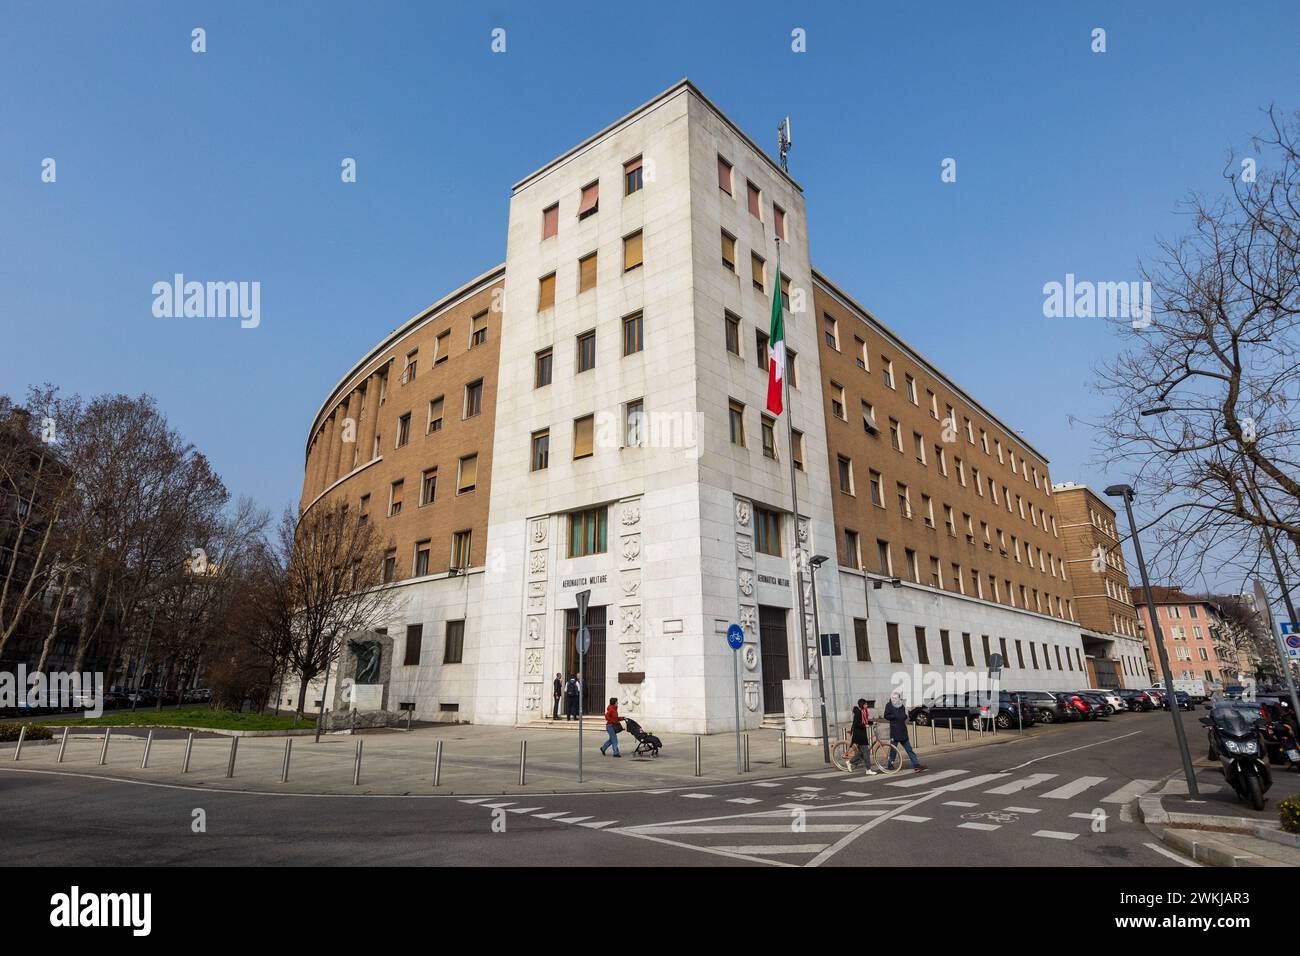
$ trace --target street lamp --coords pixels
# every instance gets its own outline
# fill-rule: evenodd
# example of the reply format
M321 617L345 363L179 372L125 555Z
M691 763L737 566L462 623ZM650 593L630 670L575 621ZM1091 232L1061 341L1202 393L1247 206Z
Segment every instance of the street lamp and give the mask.
M822 735L824 758L825 763L830 763L830 754L825 691L824 668L822 661L821 632L820 634L816 580L816 570L830 558L824 555L814 555L809 561L814 623L814 630L817 639L818 661L818 679L821 714Z
M1167 652L1164 645L1155 604L1131 506L1134 491L1130 485L1116 484L1106 488L1104 492L1107 496L1123 498L1126 512L1155 640L1155 644L1162 669L1172 719L1190 797L1198 797L1199 793L1192 764L1188 743L1182 723Z

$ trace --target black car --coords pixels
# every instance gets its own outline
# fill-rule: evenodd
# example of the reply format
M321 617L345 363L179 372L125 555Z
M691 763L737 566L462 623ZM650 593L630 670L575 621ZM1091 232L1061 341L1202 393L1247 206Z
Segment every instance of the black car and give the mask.
M1130 711L1143 712L1153 710L1157 705L1151 696L1145 691L1134 689L1119 689L1117 693Z
M1078 719L1077 712L1071 710L1063 700L1047 691L1017 691L1022 707L1029 713L1033 714L1036 721L1047 724L1064 722L1074 719Z
M1022 724L1022 712L1013 692L1001 691L996 707L988 700L987 696L976 693L944 696L924 703L910 711L909 716L919 727L934 724L940 726L967 726L979 730L988 729L995 721L997 729L1007 729L1023 726L1032 726L1034 719L1032 714L1024 716Z

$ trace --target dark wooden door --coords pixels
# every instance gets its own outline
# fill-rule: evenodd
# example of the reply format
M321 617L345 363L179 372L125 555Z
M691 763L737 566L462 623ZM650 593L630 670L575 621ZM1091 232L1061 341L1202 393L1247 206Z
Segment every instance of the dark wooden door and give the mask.
M789 678L789 658L787 638L787 609L759 605L758 613L760 638L763 702L764 714L780 714L784 712L783 681Z
M591 647L584 656L583 669L585 676L585 685L583 691L583 713L589 715L602 715L607 704L605 675L606 661L606 608L602 606L588 607L586 623L591 637ZM579 656L577 652L577 639L579 624L577 609L566 609L566 675L579 673Z

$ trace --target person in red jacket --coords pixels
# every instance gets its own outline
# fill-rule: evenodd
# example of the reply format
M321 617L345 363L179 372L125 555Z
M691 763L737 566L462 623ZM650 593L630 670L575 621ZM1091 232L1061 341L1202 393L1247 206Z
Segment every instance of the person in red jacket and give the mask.
M617 735L621 728L620 719L617 708L617 698L611 696L605 715L607 731L609 738L600 748L602 754L606 754L607 748L612 748L614 757L621 757L618 746Z

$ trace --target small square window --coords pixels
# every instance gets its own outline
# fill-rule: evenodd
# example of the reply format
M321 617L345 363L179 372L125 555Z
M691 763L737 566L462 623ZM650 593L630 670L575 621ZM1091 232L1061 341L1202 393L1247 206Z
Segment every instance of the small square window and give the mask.
M643 175L642 158L638 156L624 164L624 173L625 195L630 195L642 189L644 184Z
M639 311L623 318L623 355L627 356L640 352L644 349L643 330L643 313Z
M595 367L596 361L596 336L595 329L582 334L577 337L577 372L582 373Z
M531 458L530 471L536 471L545 470L549 464L549 429L543 429L532 434L531 441Z
M558 234L558 213L559 207L557 202L543 210L542 217L542 240L554 237Z
M623 243L623 269L625 273L640 267L643 263L643 234L640 230L624 238Z
M578 213L578 219L583 220L598 212L599 186L598 181L585 186L581 191Z

